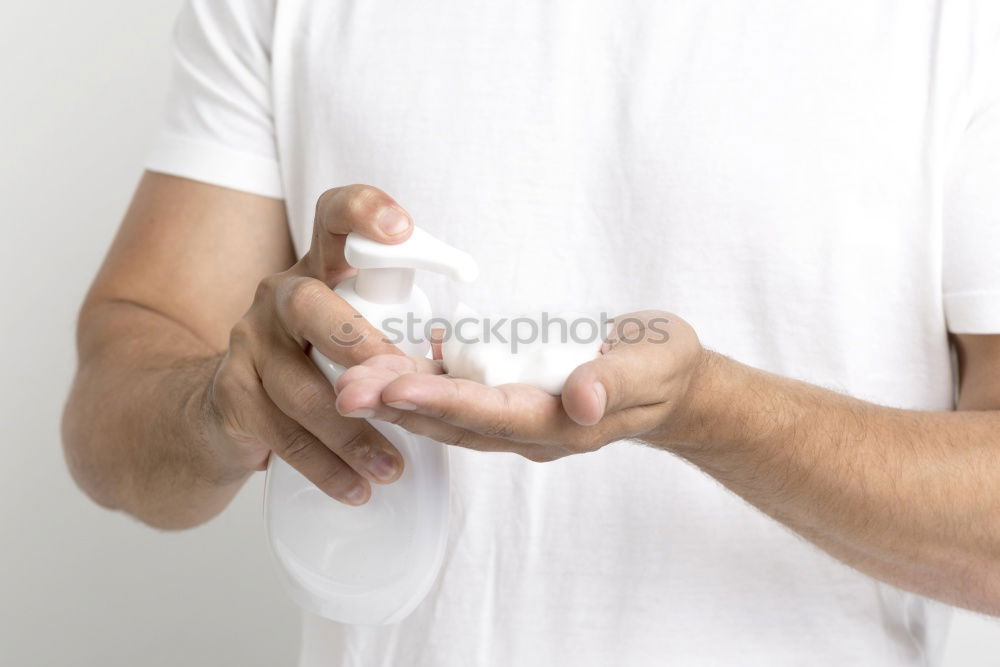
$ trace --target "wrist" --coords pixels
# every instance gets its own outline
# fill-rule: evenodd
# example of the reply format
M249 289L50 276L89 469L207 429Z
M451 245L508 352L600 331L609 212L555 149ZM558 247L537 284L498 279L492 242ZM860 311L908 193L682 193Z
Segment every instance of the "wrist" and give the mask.
M191 424L194 431L191 438L192 458L196 475L210 484L216 486L225 486L242 481L261 466L252 465L245 453L246 448L237 441L226 426L223 416L213 400L213 386L219 359L214 359L210 376L189 398L185 407L187 423Z
M657 444L676 453L691 448L702 448L723 438L725 420L732 415L735 399L734 385L739 365L730 359L711 350L701 348L693 365L686 391L670 413Z

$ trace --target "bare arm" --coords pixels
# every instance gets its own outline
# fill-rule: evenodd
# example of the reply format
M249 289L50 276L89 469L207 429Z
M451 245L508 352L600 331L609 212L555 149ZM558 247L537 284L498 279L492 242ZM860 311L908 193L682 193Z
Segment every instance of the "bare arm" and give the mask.
M375 351L392 352L392 347L373 343L350 350L337 349L325 333L353 311L328 288L350 273L342 257L343 235L353 230L392 243L377 227L381 211L391 209L406 217L385 193L361 186L330 190L319 202L312 249L296 264L282 202L159 174L146 174L110 251L81 310L78 333L79 368L63 419L64 448L74 479L95 501L109 508L122 509L157 527L180 528L204 522L223 509L252 471L262 469L272 451L286 459L330 495L355 504L366 501L370 482L389 482L402 471L397 451L362 421L336 417L333 392L304 352L311 343L330 357L348 365ZM408 237L407 226L396 240Z
M212 454L201 413L205 391L228 342L229 331L250 304L258 281L289 267L294 261L282 202L158 174L145 174L115 241L83 305L78 326L79 369L63 421L67 459L76 481L98 502L107 507L125 509L156 525L167 527L199 523L225 506L251 471L254 461L239 468Z
M890 583L944 601L988 613L1000 613L1000 336L961 336L957 338L962 364L961 398L958 412L921 412L882 407L749 368L718 356L711 359L699 395L703 398L696 427L686 437L688 444L663 445L698 465L745 499L850 565Z

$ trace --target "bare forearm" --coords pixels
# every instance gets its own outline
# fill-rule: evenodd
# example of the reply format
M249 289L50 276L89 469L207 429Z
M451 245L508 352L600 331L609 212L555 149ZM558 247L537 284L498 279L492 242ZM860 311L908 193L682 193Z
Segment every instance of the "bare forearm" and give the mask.
M686 445L670 444L669 448L702 468L739 495L850 565L901 587L981 611L1000 613L1000 467L996 463L1000 440L1000 412L920 412L885 408L746 367L722 356L711 355L696 396L697 423L685 437Z
M79 484L97 503L126 511L152 525L165 528L183 528L203 522L223 509L247 477L246 470L228 469L221 464L207 427L204 396L219 360L219 354L179 324L165 316L133 304L110 302L93 307L86 317L87 332L81 336L81 363L64 417L64 443L71 471Z

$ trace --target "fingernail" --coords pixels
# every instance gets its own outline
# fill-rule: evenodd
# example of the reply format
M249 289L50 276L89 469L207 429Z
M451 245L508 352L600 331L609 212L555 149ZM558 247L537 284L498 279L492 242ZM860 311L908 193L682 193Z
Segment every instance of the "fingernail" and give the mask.
M387 454L382 454L368 464L368 469L375 478L380 481L388 481L394 478L398 470L396 460Z
M367 490L365 484L358 484L345 493L345 499L350 503L354 505L359 505L364 503L367 498Z
M607 393L605 388L600 381L594 383L593 390L597 398L601 416L604 416L607 406Z
M366 408L360 408L348 413L343 416L354 418L371 418L374 414L374 410Z
M391 236L397 235L404 232L409 228L410 224L409 218L403 213L394 207L388 206L383 209L379 215L378 221L378 225L383 232Z
M393 402L386 403L387 406L397 409L401 410L410 411L416 410L417 406L413 403L408 401L397 401Z

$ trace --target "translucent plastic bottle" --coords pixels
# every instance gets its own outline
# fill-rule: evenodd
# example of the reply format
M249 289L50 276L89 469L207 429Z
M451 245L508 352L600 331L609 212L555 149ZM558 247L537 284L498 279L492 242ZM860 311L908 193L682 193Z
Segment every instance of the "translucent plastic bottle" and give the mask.
M392 424L372 420L372 425L397 447L404 459L404 473L395 483L373 486L371 500L359 508L334 501L276 455L271 457L266 481L265 516L269 540L285 587L298 604L309 611L332 620L353 624L373 625L393 623L405 618L425 597L440 570L448 533L449 507L448 452L444 445L409 433ZM434 271L460 281L473 281L479 271L472 257L441 242L417 228L409 240L397 245L384 245L351 233L344 248L347 261L359 271L357 276L338 285L335 291L376 327L388 322L404 323L410 313L421 326L433 316L427 296L414 285L415 269ZM312 358L332 384L344 369L313 349ZM398 344L407 355L427 355L430 343L418 336Z

